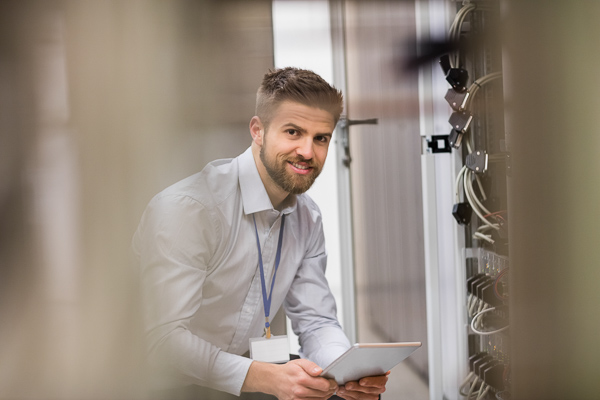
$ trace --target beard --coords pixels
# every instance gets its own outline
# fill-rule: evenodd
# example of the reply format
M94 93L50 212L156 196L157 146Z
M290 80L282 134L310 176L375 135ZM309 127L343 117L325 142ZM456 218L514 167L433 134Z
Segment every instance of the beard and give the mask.
M313 184L320 173L322 169L312 160L307 160L302 157L296 157L276 156L272 159L268 158L265 150L266 146L266 140L260 151L260 158L264 166L271 179L281 188L285 191L291 194L300 194L306 192ZM305 175L297 174L289 171L287 165L290 162L295 163L304 162L313 170Z

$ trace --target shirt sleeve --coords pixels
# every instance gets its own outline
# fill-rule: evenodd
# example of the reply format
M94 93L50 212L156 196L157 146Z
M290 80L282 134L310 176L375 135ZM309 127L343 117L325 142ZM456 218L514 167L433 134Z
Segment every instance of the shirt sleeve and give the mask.
M325 274L327 259L324 236L320 215L316 213L317 217L315 229L309 229L309 245L307 254L298 270L284 303L286 312L292 323L293 330L299 338L301 357L309 359L323 368L327 366L351 346L337 319L337 311L334 297L326 280Z
M239 395L252 360L225 352L190 331L190 320L202 303L203 288L211 255L217 245L218 223L200 203L186 196L172 195L158 195L148 205L133 240L133 250L139 264L144 325L151 370L161 371L161 375L183 377L183 383L180 378L178 384L195 384Z

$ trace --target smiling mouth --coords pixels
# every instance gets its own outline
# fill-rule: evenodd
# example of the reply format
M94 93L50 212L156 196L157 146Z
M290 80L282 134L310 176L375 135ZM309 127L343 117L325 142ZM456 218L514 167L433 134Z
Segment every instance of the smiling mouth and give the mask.
M291 162L290 163L291 165L298 169L305 170L307 170L311 168L312 167L306 166L308 165L303 165Z
M311 173L314 169L314 167L310 165L308 165L304 163L300 163L289 161L288 162L288 163L291 167L293 171L297 174L303 175L307 175Z

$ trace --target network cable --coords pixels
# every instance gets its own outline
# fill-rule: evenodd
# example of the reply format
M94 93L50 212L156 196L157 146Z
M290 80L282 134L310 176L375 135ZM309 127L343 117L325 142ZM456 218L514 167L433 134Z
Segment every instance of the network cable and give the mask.
M499 333L508 329L509 325L503 327L495 330L489 331L485 331L479 330L483 328L483 324L480 320L484 314L495 311L497 309L494 307L489 308L485 307L473 317L470 325L473 332L479 335L490 335L494 334Z
M474 396L476 391L479 392L485 384L481 380L479 377L478 378L472 370L467 376L463 382L459 387L459 394L464 397L468 399L473 399L478 400ZM469 387L469 392L464 392L467 386ZM481 383L478 390L476 388L478 383Z
M485 10L489 10L493 9L492 7L484 4L476 4L468 0L462 2L462 6L457 13L450 27L449 32L449 38L452 43L458 43L462 29L463 24L468 14L476 9ZM459 55L459 51L456 51L450 58L450 63L453 68L458 68L460 65Z
M490 230L500 230L500 225L492 222L485 217L485 214L489 215L492 214L481 202L475 193L473 186L473 180L474 180L478 183L480 191L485 201L485 193L477 175L475 175L475 180L473 177L474 172L469 170L467 166L463 166L457 176L455 182L455 196L456 204L460 203L460 194L461 182L462 180L465 198L471 208L481 220L483 224L477 230L473 236L478 239L484 240L492 244L495 243L491 236L484 233Z
M463 23L467 15L472 11L476 9L476 7L473 3L465 2L461 8L457 13L451 25L449 32L449 38L452 43L457 43L459 39L462 28ZM460 51L456 51L450 58L450 63L452 68L458 68L460 65L459 55Z
M493 72L477 79L470 85L468 89L462 104L459 108L461 110L469 110L472 102L475 95L481 88L481 87L490 82L501 77L503 73L499 72Z

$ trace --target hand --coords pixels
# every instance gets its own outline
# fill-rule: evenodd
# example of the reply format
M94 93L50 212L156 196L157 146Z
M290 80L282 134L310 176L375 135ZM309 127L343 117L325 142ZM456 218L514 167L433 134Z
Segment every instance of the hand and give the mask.
M279 400L292 400L309 398L312 399L328 399L338 390L338 386L335 381L318 376L322 373L322 369L317 365L305 359L299 359L288 362L282 366L284 374L278 379L278 383L281 389L282 395L276 394Z
M370 377L366 377L359 380L360 381L349 382L339 388L336 394L340 397L347 400L377 400L379 395L386 391L385 386L387 382L390 371L388 371L385 375Z
M274 395L280 400L300 400L304 399L317 400L327 400L338 390L338 386L334 380L327 379L319 376L323 370L317 364L305 359L294 360L282 365L263 363L254 361L251 365L247 376L241 391L261 392Z

